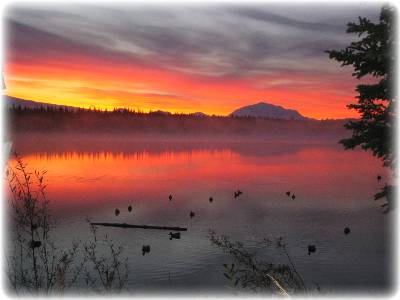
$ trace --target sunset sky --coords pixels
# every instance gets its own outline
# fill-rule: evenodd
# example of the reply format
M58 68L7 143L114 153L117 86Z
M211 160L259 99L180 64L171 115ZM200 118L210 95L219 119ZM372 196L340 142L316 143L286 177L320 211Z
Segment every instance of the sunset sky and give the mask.
M346 6L310 5L301 4L289 5L255 4L251 6L227 5L184 6L180 5L160 6L119 4L104 6L46 4L42 6L27 3L9 6L4 13L5 33L4 76L8 95L31 100L84 107L94 106L101 108L127 107L145 111L162 109L167 111L188 113L200 111L209 114L227 115L237 108L262 101L297 110L305 116L319 119L353 117L358 116L345 105L354 101L356 80L351 78L351 68L341 68L337 62L330 60L324 50L344 48L357 36L345 33L347 23L363 16L377 21L379 14L380 4L353 4Z

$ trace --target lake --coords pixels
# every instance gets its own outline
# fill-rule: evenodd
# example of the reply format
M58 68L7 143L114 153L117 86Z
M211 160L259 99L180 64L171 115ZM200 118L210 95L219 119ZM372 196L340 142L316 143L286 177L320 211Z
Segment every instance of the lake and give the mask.
M169 240L168 231L98 227L98 234L107 234L115 243L124 245L124 254L128 257L130 273L127 288L130 293L188 292L202 294L231 292L228 281L223 275L223 263L231 263L233 259L211 243L208 237L209 229L213 229L218 235L227 235L233 241L240 241L250 249L258 248L257 241L265 238L282 237L295 264L308 286L313 288L317 283L323 292L332 293L352 292L357 293L383 293L391 288L393 256L392 226L393 216L381 213L380 205L383 201L374 201L373 196L383 184L376 179L378 174L389 181L389 172L382 168L380 161L363 151L346 151L335 141L324 140L318 141L303 140L289 141L204 140L196 141L162 138L108 138L91 139L55 138L32 136L14 140L13 149L20 153L30 169L46 170L47 197L51 202L52 214L60 221L55 236L59 243L68 246L74 238L87 239L89 232L86 217L95 222L107 222L188 227L187 232L182 232L180 239ZM286 263L285 257L267 249L259 249L264 258ZM308 244L316 244L317 252L308 256L307 249ZM151 245L151 252L143 256L141 250L143 245ZM287 190L297 195L294 201L286 195ZM345 227L352 228L349 236L342 233ZM244 193L235 199L234 192L239 189ZM120 216L114 216L115 207L121 211ZM130 204L134 208L130 214L127 209ZM196 215L190 219L190 211Z

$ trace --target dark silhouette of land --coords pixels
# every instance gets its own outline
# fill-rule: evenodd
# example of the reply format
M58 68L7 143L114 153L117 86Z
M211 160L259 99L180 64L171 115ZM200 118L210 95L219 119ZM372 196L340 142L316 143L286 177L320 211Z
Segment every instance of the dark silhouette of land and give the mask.
M110 111L106 111L82 109L70 109L66 107L43 107L33 108L17 106L7 108L8 125L8 133L33 133L37 132L52 133L68 133L137 134L146 135L153 134L186 136L237 136L241 137L258 136L268 136L272 137L287 136L304 136L308 138L332 136L343 137L345 130L343 126L346 120L283 120L249 117L198 116L187 114L167 114L160 112L144 113L126 109L117 109Z

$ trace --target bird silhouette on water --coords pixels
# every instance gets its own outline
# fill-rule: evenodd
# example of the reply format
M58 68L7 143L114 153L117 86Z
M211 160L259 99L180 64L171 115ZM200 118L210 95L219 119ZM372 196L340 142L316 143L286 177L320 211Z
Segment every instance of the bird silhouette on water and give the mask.
M350 233L350 228L349 227L345 227L344 230L344 234L347 235Z
M210 197L209 200L210 203L213 202L213 197Z
M286 194L289 198L291 193L290 191L287 191Z
M315 253L316 251L316 246L314 245L308 245L308 255L312 254L310 253Z
M379 174L377 177L377 181L380 182L382 178Z
M132 206L130 204L128 207L128 212L131 212L132 210Z
M142 248L142 255L144 256L145 254L150 253L150 245L143 245Z
M242 193L243 192L239 190L235 192L234 193L234 198L235 198L239 197Z
M173 199L172 195L169 195L169 201L172 201L172 197Z
M293 200L297 197L293 194L291 198L293 199L291 200Z
M118 216L120 213L119 209L115 209L115 216Z
M180 232L176 232L176 233L171 232L169 233L170 239L170 240L175 239L180 239Z
M190 213L190 218L192 218L196 215L195 214L192 210Z

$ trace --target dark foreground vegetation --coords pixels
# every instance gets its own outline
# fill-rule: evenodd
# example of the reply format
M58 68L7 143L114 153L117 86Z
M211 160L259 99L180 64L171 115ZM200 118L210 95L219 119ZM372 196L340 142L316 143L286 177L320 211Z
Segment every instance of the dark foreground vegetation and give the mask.
M6 179L9 186L8 204L7 209L10 216L8 227L8 248L6 252L6 273L8 280L7 285L13 294L20 295L37 295L62 294L66 292L103 293L128 291L126 284L130 274L128 267L128 257L124 255L124 248L116 244L106 235L97 234L96 226L105 224L87 221L92 236L87 240L74 240L70 246L60 245L55 238L54 233L58 222L50 213L50 201L46 196L45 171L41 172L37 171L32 172L20 157L16 155L14 166L8 165L6 169ZM302 294L310 292L307 288L301 276L297 271L282 238L271 240L263 239L260 243L261 247L274 247L281 250L285 259L285 263L271 263L259 259L256 252L250 252L241 242L232 242L225 236L218 237L211 229L209 237L212 244L231 256L233 260L232 264L223 264L223 274L232 284L232 288L240 288L250 291L287 296L293 294ZM150 252L150 245L143 246L143 254ZM179 233L170 233L171 238L180 238ZM181 230L183 229L158 227L153 229L164 229Z
M230 282L233 288L243 289L249 291L287 296L297 294L306 294L311 292L320 291L318 286L312 291L308 290L302 277L297 270L290 256L285 243L282 238L266 239L259 240L259 248L263 250L268 250L268 248L278 248L286 259L285 263L274 263L260 259L257 251L247 250L243 243L237 241L233 242L226 236L218 236L214 231L210 230L209 234L210 242L232 257L233 262L230 264L223 264L224 270L224 275Z
M85 290L89 292L117 292L123 289L129 274L127 258L123 256L123 248L114 244L112 240L106 236L102 236L97 233L95 226L90 226L90 221L88 220L91 238L84 241L76 240L69 246L61 245L56 242L54 230L57 225L57 221L50 213L50 202L45 193L46 186L44 176L46 172L31 171L18 155L15 166L7 166L6 171L6 177L10 190L7 209L10 217L7 230L8 234L8 242L6 254L6 273L8 280L7 285L13 294L19 295L46 294L59 294L65 291L74 291Z
M198 116L183 114L168 114L160 112L144 113L123 109L116 109L112 111L89 110L85 109L51 108L33 108L11 107L7 112L9 131L13 133L47 132L62 133L100 133L104 134L111 133L183 135L199 136L203 135L268 136L296 135L309 137L330 136L343 136L345 120L328 120L324 121L312 120L303 121L293 120L282 120L244 117Z
M397 59L396 54L396 11L394 7L384 6L381 10L378 23L374 23L366 18L359 17L358 23L347 23L347 33L357 34L359 38L344 49L327 51L330 58L336 60L343 66L353 66L353 76L358 79L367 78L374 80L367 83L361 83L356 86L357 102L349 104L347 108L355 110L360 114L360 119L351 121L345 124L346 128L352 131L352 137L340 140L345 149L353 149L359 147L367 151L371 151L373 155L382 160L384 166L395 170L397 159L396 151L394 145L394 138L398 113L396 106L396 87L395 83ZM395 195L396 185L386 184L381 191L375 194L375 200L386 198L387 202L382 205L388 213L395 205Z

